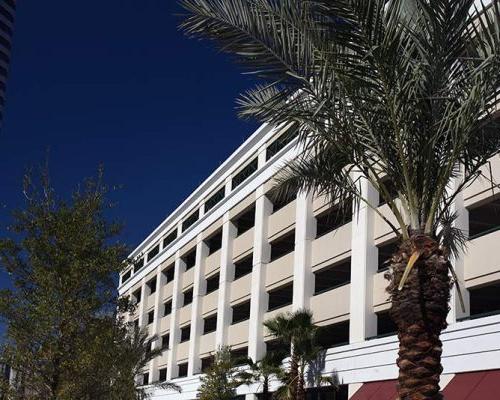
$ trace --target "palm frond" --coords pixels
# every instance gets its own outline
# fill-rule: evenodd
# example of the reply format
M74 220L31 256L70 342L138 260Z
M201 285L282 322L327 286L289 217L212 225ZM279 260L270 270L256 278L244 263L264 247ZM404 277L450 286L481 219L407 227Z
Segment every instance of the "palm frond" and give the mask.
M303 2L288 0L183 0L181 4L189 12L181 27L190 35L211 38L224 51L233 54L252 73L262 78L265 82L239 99L240 115L276 124L299 124L299 138L304 150L301 157L282 169L277 194L287 196L302 190L328 195L334 201L352 198L355 205L363 201L362 193L354 187L352 171L368 180L386 201L398 224L392 227L407 239L413 230L436 236L436 227L446 222L445 209L450 206L447 184L463 167L464 187L477 179L480 168L500 150L499 127L491 122L498 114L500 78L499 0L494 0L488 5L472 0L400 1L370 0L314 0ZM388 179L393 183L399 199L398 205L389 197L385 183Z
M193 37L207 37L216 41L221 51L237 55L238 60L245 66L248 72L273 81L285 81L290 83L311 75L311 70L314 66L315 48L309 31L303 32L304 22L299 19L302 17L307 18L308 2L282 1L278 2L261 0L257 1L236 0L229 2L221 0L183 0L179 3L189 13L182 23L180 27Z

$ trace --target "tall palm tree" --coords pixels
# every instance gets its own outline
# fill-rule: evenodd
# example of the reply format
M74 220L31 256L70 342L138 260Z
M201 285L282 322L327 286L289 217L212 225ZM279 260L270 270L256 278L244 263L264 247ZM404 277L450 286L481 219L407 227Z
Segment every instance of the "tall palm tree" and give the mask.
M313 314L308 310L299 310L292 313L280 314L274 318L264 322L264 325L272 336L276 338L285 346L289 346L291 350L290 357L290 368L287 374L283 374L288 393L288 397L293 400L305 400L306 395L305 388L305 370L309 362L315 359L321 349L316 344L318 328L313 322Z
M352 199L355 207L365 204L382 217L400 237L400 247L391 260L389 292L392 300L392 316L397 325L399 340L399 396L403 399L438 399L442 346L439 333L445 328L450 294L450 255L465 240L459 231L452 228L453 219L452 204L457 195L481 175L481 168L500 150L499 130L493 126L500 83L500 8L497 0L488 5L472 0L231 0L180 0L187 14L181 25L188 35L213 39L224 52L231 53L251 73L263 80L262 84L242 95L239 101L241 115L277 125L296 123L300 129L299 139L303 149L301 156L286 166L278 178L281 195L287 196L300 190L325 195L343 207ZM372 185L388 205L392 216L387 218L366 197L364 181ZM461 180L455 189L449 187L450 179ZM392 183L398 199L393 198L388 182Z

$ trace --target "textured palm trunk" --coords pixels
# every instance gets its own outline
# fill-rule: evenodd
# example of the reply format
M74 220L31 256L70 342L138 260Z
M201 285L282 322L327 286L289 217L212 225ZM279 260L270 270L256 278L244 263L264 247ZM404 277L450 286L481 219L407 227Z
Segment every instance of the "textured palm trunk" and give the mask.
M263 387L262 399L265 400L269 400L269 377L265 376L264 378Z
M442 344L440 340L440 333L447 326L446 319L449 308L448 304L450 293L449 260L436 241L429 236L418 234L402 244L399 250L392 258L390 272L386 275L391 280L388 289L392 301L391 316L398 328L398 337L400 343L397 364L399 368L398 391L400 400L420 400L427 399L432 400L441 399L439 383L442 368L441 364ZM420 257L415 264L402 290L397 289L411 255L416 252L420 253Z
M297 385L297 400L306 400L305 380L304 377L304 371L300 371L298 374Z
M299 365L297 357L293 351L291 356L290 375L290 382L291 386L290 391L291 399L293 400L297 400L298 375Z

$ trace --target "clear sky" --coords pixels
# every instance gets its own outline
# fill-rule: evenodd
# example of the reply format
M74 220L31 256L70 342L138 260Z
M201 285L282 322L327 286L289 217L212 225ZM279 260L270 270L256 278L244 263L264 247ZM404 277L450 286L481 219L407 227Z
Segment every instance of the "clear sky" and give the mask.
M83 178L94 174L99 163L104 163L107 183L124 185L123 189L112 196L119 203L114 213L127 224L123 238L132 247L139 243L246 138L255 130L258 124L238 120L235 110L235 97L253 84L227 57L218 53L210 43L188 39L177 29L179 9L175 0L93 0L79 1L57 0L19 0L4 123L0 135L0 234L4 236L11 209L22 206L21 181L27 166L41 164L50 147L50 169L54 185L60 193L68 193ZM0 278L0 287L7 285L7 279L3 274Z

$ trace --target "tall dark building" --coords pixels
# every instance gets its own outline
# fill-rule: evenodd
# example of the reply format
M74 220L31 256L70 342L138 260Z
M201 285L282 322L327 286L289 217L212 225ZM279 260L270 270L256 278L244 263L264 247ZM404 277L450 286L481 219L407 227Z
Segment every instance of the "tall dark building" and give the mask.
M11 53L11 44L16 6L16 0L0 0L0 126L3 119L3 111L5 103L5 92Z

